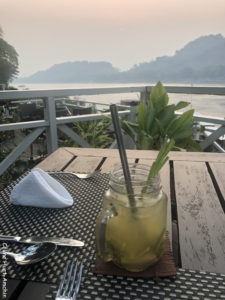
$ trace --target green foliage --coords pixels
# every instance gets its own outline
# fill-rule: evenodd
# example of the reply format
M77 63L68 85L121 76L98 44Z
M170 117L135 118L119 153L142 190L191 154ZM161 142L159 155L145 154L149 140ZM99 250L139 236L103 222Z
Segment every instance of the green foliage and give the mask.
M168 156L167 156L169 152L173 147L175 143L176 142L172 139L168 142L170 143L165 142L162 146L158 154L156 159L152 165L152 166L149 173L148 180L150 180L155 177L158 173L160 169L161 169L168 159Z
M100 120L96 120L83 122L75 122L74 125L74 129L78 135L79 135L88 143L95 148L108 148L111 144L113 142L113 138L110 135L109 131L109 127L112 123L108 120L104 119Z
M168 139L174 139L174 150L182 148L189 149L196 151L201 151L200 147L192 138L193 132L193 125L194 121L193 118L194 110L192 109L187 111L180 115L176 115L175 111L182 109L188 106L190 103L181 101L177 104L168 105L169 101L168 95L160 80L152 89L148 103L142 101L137 109L137 122L136 124L126 121L121 121L121 125L124 132L132 138L136 144L138 149L146 149L144 150L152 149L159 150Z
M0 177L0 190L7 186L12 181L16 179L26 171L33 167L41 161L46 153L44 142L44 137L38 137L35 142L37 144L43 144L38 151L39 157L34 159L32 151L32 145L30 148L30 157L29 159L22 157L22 156L15 161ZM17 131L11 130L5 131L0 132L0 162L4 160L10 153L15 146L18 146L15 144L16 132ZM18 109L12 110L10 112L10 118L7 118L4 113L3 107L0 104L0 124L6 124L15 123L20 120Z
M36 165L41 161L41 158L38 159L33 161L29 160L24 161L24 160L19 159L6 170L0 177L0 190L4 188L9 185L9 183L15 180L25 172L30 169L34 167ZM4 157L5 155L6 157L8 153L2 153L1 151L0 156L0 161L5 158Z
M0 83L6 84L14 78L18 73L18 55L16 51L13 46L12 46L5 41L2 36L2 31L0 28Z
M160 170L168 160L168 156L167 156L169 152L173 147L175 142L174 141L172 138L169 142L165 141L160 150L158 154L156 159L152 165L148 176L147 183L151 181L159 172ZM147 187L147 185L142 189L142 193L144 193L146 191Z

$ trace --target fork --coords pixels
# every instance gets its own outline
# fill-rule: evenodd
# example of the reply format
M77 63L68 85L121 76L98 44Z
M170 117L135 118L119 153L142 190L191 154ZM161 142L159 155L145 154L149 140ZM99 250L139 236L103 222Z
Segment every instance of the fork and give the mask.
M59 286L55 300L76 300L79 291L81 280L83 268L83 262L78 262L77 258L76 260L72 262L68 261L64 270L63 278L62 279ZM78 267L79 269L78 273L77 271ZM76 282L76 286L75 283L75 281ZM79 267L78 266L79 263ZM75 284L75 288L74 287Z
M82 179L87 179L92 177L99 173L102 170L100 169L98 170L96 170L90 173L77 173L66 171L62 171L50 172L47 173L51 174L71 174L76 176L77 178Z

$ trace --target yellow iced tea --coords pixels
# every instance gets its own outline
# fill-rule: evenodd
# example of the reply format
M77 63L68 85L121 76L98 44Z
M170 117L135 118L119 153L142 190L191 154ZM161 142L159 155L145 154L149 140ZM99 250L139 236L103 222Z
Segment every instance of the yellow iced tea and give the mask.
M133 272L142 271L158 261L164 252L165 246L166 215L167 213L167 196L159 189L153 193L136 194L136 208L132 209L129 205L128 196L124 193L118 193L118 190L109 189L106 193L103 199L103 209L97 220L96 227L96 243L97 255L103 260L107 262L112 261L118 266Z

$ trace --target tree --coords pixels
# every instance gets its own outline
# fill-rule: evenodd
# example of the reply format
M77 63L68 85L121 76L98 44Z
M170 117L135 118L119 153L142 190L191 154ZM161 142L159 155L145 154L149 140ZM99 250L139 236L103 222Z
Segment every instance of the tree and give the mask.
M16 51L13 46L12 46L3 39L3 32L0 26L0 84L4 84L7 86L10 81L18 74L18 55Z

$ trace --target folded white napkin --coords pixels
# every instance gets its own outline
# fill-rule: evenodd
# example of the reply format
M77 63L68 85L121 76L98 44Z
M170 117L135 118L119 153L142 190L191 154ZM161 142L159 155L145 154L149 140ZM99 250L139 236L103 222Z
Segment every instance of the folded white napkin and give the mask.
M65 188L56 180L44 171L38 168L35 168L15 186L11 193L10 197L10 201L12 204L19 205L38 207L55 208L61 208L70 206L73 204L73 200L71 196Z

